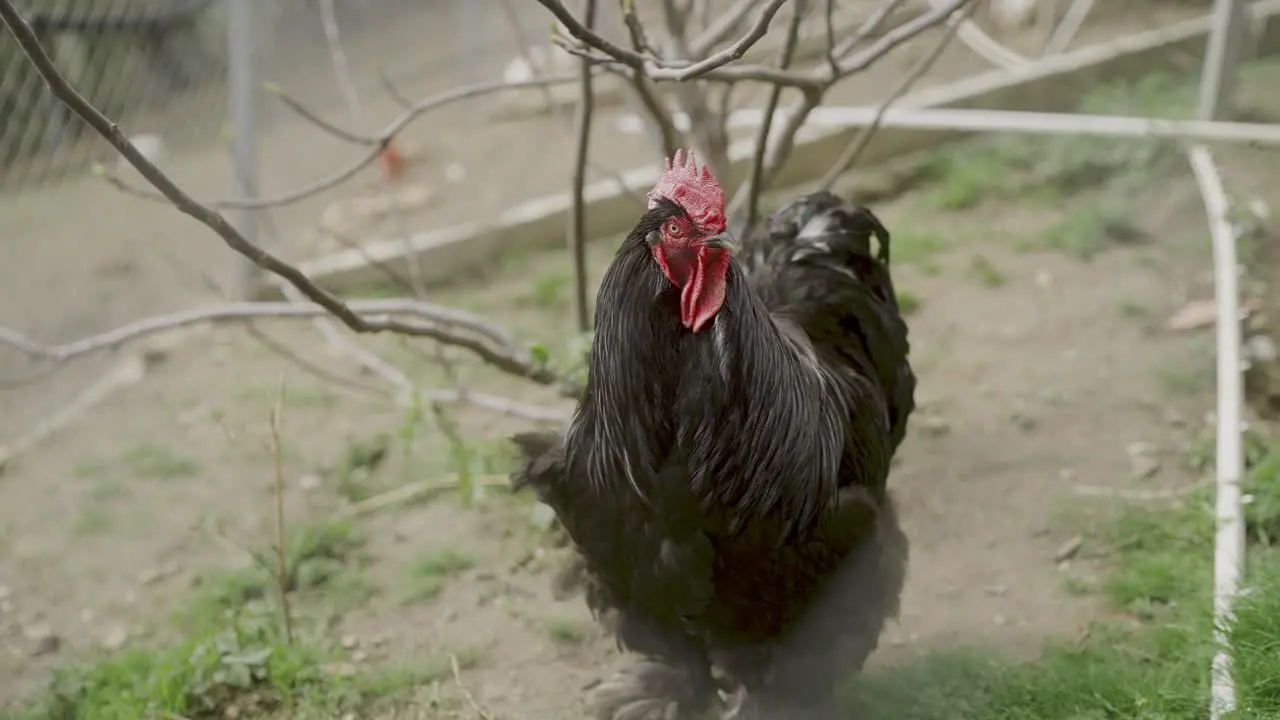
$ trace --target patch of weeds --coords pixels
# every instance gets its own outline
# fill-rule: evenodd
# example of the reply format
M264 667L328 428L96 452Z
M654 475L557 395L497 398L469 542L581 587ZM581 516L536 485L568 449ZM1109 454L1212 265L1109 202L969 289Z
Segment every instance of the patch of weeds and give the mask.
M933 182L927 193L933 206L945 210L964 210L993 199L1017 199L1025 202L1048 204L1091 188L1096 188L1123 177L1133 190L1139 189L1159 166L1177 157L1177 143L1161 140L1112 139L1082 136L1016 136L965 141L936 151L925 171ZM1083 99L1079 108L1083 113L1184 118L1193 106L1194 94L1191 83L1167 74L1153 74L1137 80L1114 83L1099 88Z
M969 270L976 281L986 287L993 288L1000 287L1006 283L1006 275L988 259L980 254L974 254L971 258Z
M89 536L101 534L111 530L114 524L113 518L108 509L99 504L93 504L82 511L78 516L73 527L74 534L78 536Z
M1017 192L1019 184L1009 171L1007 159L994 149L991 142L973 142L940 148L931 155L925 170L926 176L934 182L927 195L929 204L940 209L956 211L975 207L985 200L996 197L1006 197Z
M1122 316L1128 318L1138 320L1146 319L1150 317L1151 313L1150 309L1144 304L1137 300L1131 299L1124 299L1119 306L1119 311Z
M1177 395L1190 395L1206 388L1209 384L1211 376L1206 374L1201 368L1190 369L1180 365L1167 365L1158 369L1158 379L1166 392Z
M371 487L370 480L373 475L386 459L391 443L391 436L386 433L378 433L370 437L350 440L338 462L329 473L334 480L337 493L349 502L358 502L375 494L375 489Z
M947 250L952 246L950 240L941 234L933 231L907 226L894 230L892 242L892 260L895 265L911 264L923 271L931 273L938 271L933 259L936 255Z
M273 617L263 613L245 612L222 623L184 628L189 637L176 645L160 649L130 649L98 662L62 668L57 672L43 694L31 706L15 715L15 720L134 720L138 718L177 717L204 720L238 717L332 718L395 706L405 702L419 686L447 677L448 663L434 662L429 665L355 670L341 662L342 652L318 634L298 634L291 643L278 630Z
M291 594L301 594L312 600L328 600L338 612L352 608L372 595L373 588L363 574L365 558L360 554L363 543L351 523L334 522L305 526L293 532L286 542L285 572L283 578L284 590ZM276 599L275 558L272 552L254 553L252 566L235 571L218 574L202 582L200 589L178 616L180 624L199 624L207 619L233 616L250 607L274 603Z
M1098 201L1077 207L1018 249L1033 250L1048 249L1061 251L1083 260L1090 259L1108 247L1139 233L1129 225L1125 212L1102 201Z
M1006 660L994 652L977 649L940 651L903 666L871 671L850 687L851 717L883 720L1199 720L1208 715L1210 662L1217 648L1212 632L1211 599L1213 516L1207 493L1189 498L1182 508L1163 510L1121 507L1101 528L1095 540L1110 552L1111 570L1103 585L1107 598L1128 616L1117 621L1093 624L1085 638L1074 642L1050 642L1039 661L1021 664ZM1280 553L1255 551L1249 584L1257 589L1236 606L1237 618L1231 630L1241 705L1238 720L1280 717L1280 652L1276 652L1276 638L1280 636Z
M546 310L552 310L565 307L569 301L572 279L567 269L557 269L536 279L530 291L524 299L538 308Z
M577 621L564 619L554 619L546 622L544 627L548 637L554 644L564 646L579 646L585 643L588 638L588 628L582 623Z
M400 600L406 604L429 601L437 597L450 580L474 566L474 559L456 550L446 548L424 554L414 559L406 569L405 581Z
M198 468L194 461L172 449L150 442L142 442L121 455L120 460L134 476L145 479L166 480L190 477L197 474Z
M1251 540L1267 547L1280 546L1280 444L1271 447L1265 455L1254 462L1245 461L1247 470L1242 489L1246 493L1247 503L1244 507L1246 527Z

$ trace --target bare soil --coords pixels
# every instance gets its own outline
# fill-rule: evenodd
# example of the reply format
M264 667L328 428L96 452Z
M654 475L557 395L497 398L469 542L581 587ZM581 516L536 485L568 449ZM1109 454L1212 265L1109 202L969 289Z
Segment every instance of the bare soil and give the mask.
M1178 487L1197 481L1184 448L1201 434L1212 378L1210 337L1166 331L1163 321L1189 300L1211 296L1208 244L1195 184L1181 171L1151 179L1134 195L1126 221L1143 240L1108 243L1091 259L1026 245L1085 206L988 201L968 210L940 211L925 192L876 208L900 244L899 284L920 301L910 321L921 408L892 480L913 548L901 622L889 630L875 663L898 663L932 648L981 643L1031 657L1047 638L1078 634L1100 612L1093 599L1067 591L1099 570L1087 557L1059 557L1080 530L1065 511L1084 490ZM101 647L162 641L166 618L197 585L271 544L273 515L269 417L283 381L282 451L288 515L294 527L333 516L351 499L427 478L448 479L459 467L433 425L409 422L394 401L316 378L236 328L197 329L153 347L143 378L8 464L0 477L0 706L28 695L57 666ZM469 508L451 493L361 518L365 587L332 631L349 643L353 664L406 664L458 655L465 689L495 718L579 718L580 687L621 660L578 602L553 600L548 576L556 553L533 526L528 503L493 490ZM208 301L204 278L225 279L231 257L209 234L183 215L86 178L1 199L7 259L0 267L0 322L52 342L80 337L132 318ZM407 140L422 155L413 178L439 193L437 201L411 220L420 229L474 217L566 182L569 136L554 120L540 126L510 125L471 143L465 113L444 112L426 120ZM566 263L560 252L507 258L487 278L438 292L434 299L485 312L522 337L557 347L570 333ZM121 355L76 362L32 383L0 388L0 443L10 442L76 396ZM358 153L317 132L287 126L266 143L267 192L297 187ZM454 414L482 479L501 474L501 439L528 423L469 410ZM378 388L304 323L262 322L257 329L332 372ZM315 218L334 193L273 213L275 237L288 257L316 249ZM199 197L221 196L230 169L213 151L174 158L173 175ZM560 404L552 392L511 381L459 357L459 372L477 388L530 402ZM429 353L387 337L365 340L428 386L445 380ZM435 594L415 601L414 562L443 553L463 558ZM388 459L367 478L340 471L355 445L390 435ZM599 131L600 162L622 169L646 158L642 143ZM1227 178L1280 200L1258 161L1230 155ZM466 706L455 682L422 688L422 718ZM896 68L890 65L847 91L850 97L885 93ZM981 68L981 61L958 49L936 82ZM468 167L467 182L449 188L436 180L450 160ZM591 246L591 276L598 278L612 251L610 242ZM8 377L31 366L5 350L0 369Z

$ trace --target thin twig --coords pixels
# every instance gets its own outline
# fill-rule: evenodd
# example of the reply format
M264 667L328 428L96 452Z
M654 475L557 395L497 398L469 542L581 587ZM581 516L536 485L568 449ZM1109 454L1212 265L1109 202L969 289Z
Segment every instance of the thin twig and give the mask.
M286 527L285 523L284 482L281 435L280 431L285 383L283 376L280 381L276 399L270 413L270 448L272 457L274 474L275 522L275 580L286 643L292 645L294 641L293 620L288 595L288 583L286 549Z
M855 47L880 29L892 14L905 4L905 0L886 0L878 9L867 17L855 33L837 45L832 53L837 60L845 56L852 51ZM832 66L834 72L838 74L839 68L838 63Z
M744 35L728 47L701 60L680 66L655 61L635 51L625 49L603 38L572 15L560 0L536 0L560 21L572 36L580 42L604 53L608 56L636 69L643 69L648 76L655 77L659 73L664 75L663 79L678 81L687 81L703 76L741 58L748 50L767 34L771 21L787 0L770 0L762 10L757 20Z
M567 233L568 247L573 264L575 316L579 332L586 333L590 328L590 321L585 250L587 240L585 190L591 130L594 106L592 63L584 58L580 63L580 95L575 122L576 142L571 194L572 206ZM583 22L590 31L594 28L597 5L596 0L583 0Z
M309 299L331 313L355 332L372 333L389 331L409 335L420 335L467 348L493 364L514 374L541 382L556 383L554 374L508 352L496 352L490 347L473 339L464 340L433 326L407 323L390 318L365 318L335 295L317 285L296 267L282 260L250 241L215 210L195 200L138 150L118 126L77 92L60 72L41 44L34 31L9 0L0 0L0 20L9 28L22 51L48 85L50 92L114 147L141 175L179 210L210 228L233 250L248 258L258 267L286 280Z
M856 163L858 159L869 145L870 141L879 128L886 111L915 85L923 76L929 72L951 44L963 22L974 12L982 0L975 0L960 12L959 21L950 24L944 32L943 36L930 52L920 59L917 63L898 83L877 108L875 117L871 123L863 127L844 149L841 154L820 180L819 185L823 190L830 190L840 176Z
M456 655L450 653L449 658L453 677L456 684L467 702L481 720L493 720L493 716L478 703L472 694L464 684L461 679L459 663ZM586 0L590 2L593 0Z
M523 59L535 77L539 75L540 71L529 50L531 44L527 42L525 32L518 15L512 5L512 0L503 0L500 4L513 35L519 56ZM638 204L643 201L643 197L630 188L615 169L605 167L588 156L588 167L593 171L614 180L619 190L634 202ZM566 133L572 136L574 119L556 111L556 100L550 85L544 85L540 89L547 114L562 120Z
M757 219L759 199L763 188L764 163L774 114L781 98L783 87L776 85L771 88L765 106L761 125L758 130L752 164L745 197L746 228L753 227ZM787 32L779 61L779 68L786 70L793 60L801 26L808 0L797 0ZM832 18L828 12L828 34L831 35L830 23ZM730 216L734 215L734 209L730 207ZM828 0L829 7L833 0Z
M730 82L751 81L783 85L811 92L822 92L837 80L864 70L905 42L926 30L944 22L970 0L946 0L926 12L882 35L864 51L841 58L834 69L825 65L807 70L787 71L761 64L735 64L731 66L721 61L726 53L739 47L739 43L699 63L684 65L669 61L661 64L646 60L597 36L583 47L560 38L554 39L574 55L590 58L601 64L619 64L641 70L649 80L660 82L678 82L694 77L707 81ZM561 5L554 0L537 0L543 4ZM578 39L581 26L578 22L574 37Z
M346 506L337 511L332 517L338 521L355 519L376 513L394 507L433 498L440 494L459 490L460 478L450 479L430 479L406 484ZM493 489L510 488L510 480L502 476L471 478L472 486Z
M142 355L131 355L120 360L111 370L81 392L70 402L61 406L50 416L39 422L24 434L6 444L0 442L0 474L20 456L50 438L92 409L111 397L116 391L140 382L146 376L147 364Z
M758 5L761 0L736 0L735 4L717 16L716 20L700 35L690 42L690 51L693 57L700 59L706 57L714 47L726 39L736 29L740 26L752 9Z
M694 144L704 165L708 166L714 175L722 176L728 172L730 163L728 154L729 140L725 127L724 118L713 114L704 83L682 82L675 85L674 94L686 113L691 118L690 129ZM668 39L666 54L669 58L679 61L692 57L687 34L686 16L677 5L676 0L662 0L661 7Z
M340 131L339 136L351 143L370 147L369 151L355 162L325 177L290 191L272 196L263 196L252 200L218 199L203 203L206 207L219 210L238 209L263 209L288 206L309 198L347 182L377 160L384 150L403 130L427 113L460 102L503 92L548 86L566 85L578 81L577 74L554 75L514 82L498 81L458 87L414 102L401 114L376 135L365 136L351 131ZM98 167L98 171L109 182L121 190L135 196L152 200L171 200L162 190L159 196L130 186ZM316 124L330 132L336 128L330 123L322 121ZM303 113L303 118L315 122L319 119L313 112ZM121 149L109 136L103 135L116 149ZM279 92L279 88L268 86L268 90ZM93 122L89 123L97 131L102 132ZM11 0L0 0L0 3L11 4ZM68 103L72 110L76 107Z
M416 331L407 334L431 338L447 345L464 348L500 370L547 385L558 383L559 376L535 363L527 350L520 348L510 336L478 315L413 299L353 300L347 310L376 323L390 324L389 315L414 315L427 320L412 325ZM142 337L178 328L207 322L215 323L257 318L312 318L326 315L328 309L323 305L286 302L250 302L246 303L223 303L140 319L108 331L61 345L44 344L12 329L0 326L0 345L8 345L38 360L60 363L93 353L112 349Z

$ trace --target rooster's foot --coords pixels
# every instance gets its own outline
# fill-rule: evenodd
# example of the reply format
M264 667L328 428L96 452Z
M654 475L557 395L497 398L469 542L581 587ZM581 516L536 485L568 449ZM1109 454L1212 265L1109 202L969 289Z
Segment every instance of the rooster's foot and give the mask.
M698 717L710 700L710 691L703 692L704 686L696 682L689 671L659 662L644 661L625 669L602 681L592 689L589 699L596 720L691 720Z

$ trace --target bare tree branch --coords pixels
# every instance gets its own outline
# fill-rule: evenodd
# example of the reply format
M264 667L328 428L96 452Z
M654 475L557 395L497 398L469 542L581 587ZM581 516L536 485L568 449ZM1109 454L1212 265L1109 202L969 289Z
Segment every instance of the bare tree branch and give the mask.
M578 74L564 74L515 82L499 81L483 83L455 88L414 102L401 114L376 135L365 135L342 129L323 119L275 86L267 86L268 90L276 93L288 107L323 130L350 143L370 147L370 151L352 164L325 177L296 189L272 196L264 196L250 200L220 199L209 201L203 204L207 208L220 210L241 209L265 209L291 205L343 184L374 163L390 143L407 127L427 113L460 102L509 91L570 84L578 81ZM98 172L117 189L140 198L163 202L171 200L163 192L155 194L143 189L132 187L99 167ZM61 84L68 85L64 79Z
M694 58L705 58L715 46L721 43L735 30L740 26L752 9L758 6L761 0L737 0L734 5L717 17L715 21L700 35L690 43L690 52Z
M670 63L662 64L642 59L639 63L635 60L637 56L629 51L616 55L599 47L597 43L584 41L585 47L561 39L561 44L571 53L592 59L603 64L619 64L643 70L648 79L660 82L688 80L690 69L697 67L698 71L694 76L700 79L727 82L751 81L776 84L812 92L822 92L837 80L865 69L905 42L924 31L945 21L970 0L949 0L883 35L862 52L840 57L834 69L825 65L805 71L786 71L764 65L740 64L729 66L722 63L708 68L702 65L712 59L719 59L720 53L696 65L681 66ZM617 47L600 37L599 42L611 48ZM550 0L537 0L543 4L560 4Z
M663 61L620 47L604 38L585 26L567 10L559 0L536 0L553 14L575 39L617 61L641 71L653 79L684 81L695 79L737 60L767 34L771 21L787 0L769 0L756 22L740 39L728 47L704 59L695 62L682 64Z
M713 174L722 176L728 170L729 162L728 150L729 140L724 118L715 116L711 108L704 83L682 82L675 85L675 94L684 111L690 118L690 134L704 164L710 167ZM662 0L663 17L668 36L667 56L679 60L690 58L685 17L676 4L676 0Z
M763 188L764 163L774 114L781 98L783 87L776 85L771 88L757 136L751 172L747 182L745 199L746 227L753 227L757 218L759 198ZM778 64L781 69L787 69L793 60L801 23L809 0L797 0ZM831 18L828 14L828 34L831 34ZM828 0L829 6L833 0Z
M878 107L873 121L862 129L842 152L836 161L819 182L821 189L829 190L843 173L853 166L878 129L886 111L927 73L951 44L964 20L971 16L982 0L975 0L962 10L956 22L949 24L942 38L892 90Z
M586 220L585 191L592 119L594 108L594 96L591 60L583 59L580 63L580 95L575 122L576 143L571 194L572 208L567 234L568 246L574 270L574 303L576 320L579 332L587 332L591 328L588 299L588 282L586 269L585 248L587 239ZM595 24L597 5L596 0L583 0L583 21L587 30L592 30Z
M404 325L415 328L411 335L426 337L470 351L487 363L505 372L549 386L559 381L559 376L535 363L529 353L504 332L481 317L459 310L411 299L353 301L344 305L345 310L371 325ZM10 328L0 327L0 345L8 346L41 361L62 363L93 353L114 349L142 337L201 323L218 323L268 318L313 318L333 312L321 304L284 302L224 303L140 319L96 335L60 345L47 345ZM409 315L429 320L412 324L387 319L395 315Z
M79 94L61 74L31 28L14 6L12 0L0 0L0 19L10 30L19 46L48 86L50 92L106 140L154 187L180 211L210 228L233 250L250 259L258 267L284 279L320 308L306 308L313 317L322 308L335 316L352 330L365 333L390 332L426 337L469 350L487 362L507 372L545 384L557 383L558 377L547 369L536 364L526 351L494 346L477 338L462 336L434 324L405 322L386 315L364 316L333 294L315 284L301 271L248 240L217 211L193 199L132 144L118 126ZM47 359L56 359L38 345L27 342L28 346ZM225 305L221 312L213 311L213 317L225 319L238 313L227 313ZM8 340L27 340L10 332ZM121 340L108 340L102 347L118 344ZM155 325L153 320L142 322L144 328ZM239 313L245 312L246 306L240 306ZM178 325L196 321L188 319ZM296 312L292 307L286 314Z

